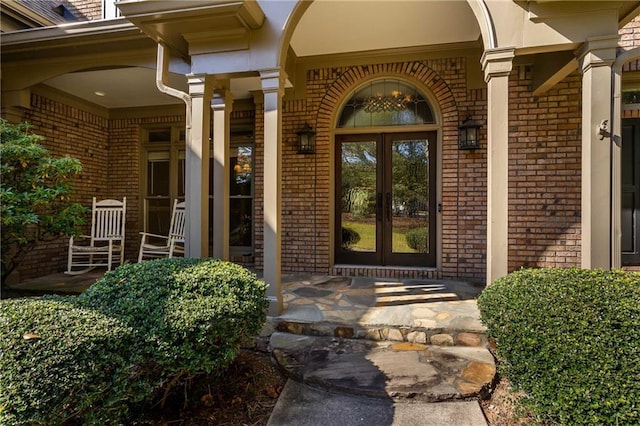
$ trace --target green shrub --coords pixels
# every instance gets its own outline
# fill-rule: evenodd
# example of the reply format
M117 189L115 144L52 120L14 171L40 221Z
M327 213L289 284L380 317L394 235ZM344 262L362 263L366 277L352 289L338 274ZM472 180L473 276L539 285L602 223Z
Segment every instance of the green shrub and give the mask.
M359 242L361 238L358 232L350 228L342 227L342 249L348 249Z
M518 271L497 280L483 291L478 300L478 306L489 333L497 342L497 353L502 360L501 369L517 387L527 392L534 411L551 421L574 425L621 425L640 424L639 406L640 392L640 274L621 271L584 270L572 268Z
M0 300L0 424L7 425L40 424L44 425L59 424L69 420L86 424L116 424L128 416L130 404L149 397L151 390L144 382L134 378L133 360L130 348L135 344L135 335L131 328L116 319L107 317L99 312L81 309L75 305L76 297L48 297L44 298Z
M0 274L3 287L7 278L22 262L38 243L78 233L77 226L83 224L86 209L79 204L71 202L70 196L73 192L73 180L79 176L82 168L79 160L67 157L55 158L40 144L45 138L31 133L31 127L28 123L13 124L0 117L0 226L2 230L0 234Z
M405 238L409 247L415 250L420 253L427 253L429 246L429 239L428 228L421 227L412 229L405 234Z
M241 342L258 334L265 320L268 303L265 297L266 284L245 268L232 263L210 259L176 258L154 260L138 264L126 264L107 274L78 298L83 306L99 310L108 315L118 318L137 330L144 339L139 350L150 360L158 366L157 373L160 381L165 383L200 372L208 373L226 368L234 359Z

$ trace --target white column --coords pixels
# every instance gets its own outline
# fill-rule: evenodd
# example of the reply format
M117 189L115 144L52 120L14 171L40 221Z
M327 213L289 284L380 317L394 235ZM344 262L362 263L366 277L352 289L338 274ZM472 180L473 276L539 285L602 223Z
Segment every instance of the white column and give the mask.
M186 217L185 255L189 257L208 257L208 205L209 183L209 157L210 109L213 87L206 75L188 75L189 93L192 99L192 106L191 129L187 129L185 169L185 177L186 187L185 191L186 205L185 211Z
M582 154L581 229L581 266L588 269L599 268L609 269L611 265L611 188L612 184L611 167L611 139L600 134L599 125L606 120L610 132L612 112L612 65L615 60L618 36L593 38L587 41L579 52L580 69L582 73Z
M229 204L230 186L229 169L230 133L230 118L233 100L231 93L227 89L215 94L212 106L213 112L213 197L213 257L229 261L229 219L230 211Z
M282 150L281 146L282 106L282 99L284 92L284 72L277 69L261 71L260 75L264 97L264 255L263 278L268 285L267 296L270 302L269 315L277 315L281 313L283 308L281 276L281 169Z
M512 62L515 55L515 48L498 48L485 51L481 60L487 87L487 198L487 259L486 276L487 284L508 273L508 132L509 92L509 75L512 69Z

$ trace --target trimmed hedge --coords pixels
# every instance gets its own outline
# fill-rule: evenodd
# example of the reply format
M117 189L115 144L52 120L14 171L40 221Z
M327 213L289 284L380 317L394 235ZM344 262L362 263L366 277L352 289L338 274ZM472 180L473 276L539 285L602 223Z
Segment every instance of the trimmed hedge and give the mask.
M114 424L128 415L130 405L150 396L152 389L142 381L132 380L133 368L137 358L129 351L135 344L135 334L131 328L114 318L110 318L99 312L78 308L75 297L50 297L4 300L0 301L0 424L7 425L40 424L60 424L70 419L79 420L86 424Z
M268 302L265 297L266 284L245 268L232 263L213 259L176 258L153 260L137 264L124 265L109 273L78 297L84 307L95 309L120 320L137 330L143 339L139 346L144 355L159 367L159 379L166 382L176 376L224 369L232 362L242 341L259 333L265 321Z
M408 246L413 249L420 253L427 253L428 249L429 239L428 228L421 227L412 229L405 234L405 238Z
M342 227L342 248L346 250L347 249L356 244L361 240L360 234L356 231L350 228Z
M241 343L258 334L265 320L268 303L265 297L266 284L241 266L219 260L180 258L154 260L139 264L124 265L107 274L79 297L49 297L0 301L0 425L81 423L90 425L131 424L155 401L166 396L171 389L199 373L221 372L233 361Z
M546 269L518 271L497 280L485 289L478 299L478 305L489 335L497 341L497 353L502 360L501 369L517 388L524 390L530 397L531 408L545 419L562 424L581 425L621 425L640 424L640 274L622 271L569 269Z

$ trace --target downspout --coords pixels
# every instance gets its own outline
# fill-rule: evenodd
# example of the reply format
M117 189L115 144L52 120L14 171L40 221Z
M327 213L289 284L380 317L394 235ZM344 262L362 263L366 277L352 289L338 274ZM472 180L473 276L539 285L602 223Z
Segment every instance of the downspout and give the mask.
M185 139L185 145L189 150L191 146L192 110L192 100L189 94L168 86L168 74L169 54L168 50L164 44L158 42L156 74L156 85L160 92L164 93L182 100L186 106L186 115L185 120L186 124ZM185 243L185 257L190 257L189 249L189 245ZM187 203L185 207L187 217L189 217L189 211L190 207ZM186 238L189 238L189 233L187 232ZM186 225L188 230L189 225L188 221ZM185 197L189 195L185 193Z
M186 146L190 146L190 134L192 119L192 107L191 98L189 94L168 86L167 84L168 76L168 71L169 53L164 44L158 42L156 77L156 86L161 92L180 99L183 100L186 105L186 131L185 135L186 141Z

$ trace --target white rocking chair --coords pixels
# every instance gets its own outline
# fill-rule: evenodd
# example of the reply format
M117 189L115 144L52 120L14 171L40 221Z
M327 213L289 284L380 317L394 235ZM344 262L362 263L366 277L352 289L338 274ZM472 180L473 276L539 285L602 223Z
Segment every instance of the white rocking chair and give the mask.
M145 260L160 258L172 258L177 254L184 255L185 231L185 202L180 202L176 199L173 206L169 229L169 233L167 236L154 234L140 231L141 239L138 262ZM154 240L161 242L164 241L164 244L156 244L152 242Z
M70 236L68 255L68 268L65 274L74 275L85 273L97 267L106 267L109 272L112 268L114 263L118 261L121 266L124 261L124 250L126 203L126 196L122 201L111 199L102 200L97 202L94 196L92 206L92 213L91 236ZM76 244L76 239L89 241L88 245L82 245Z

